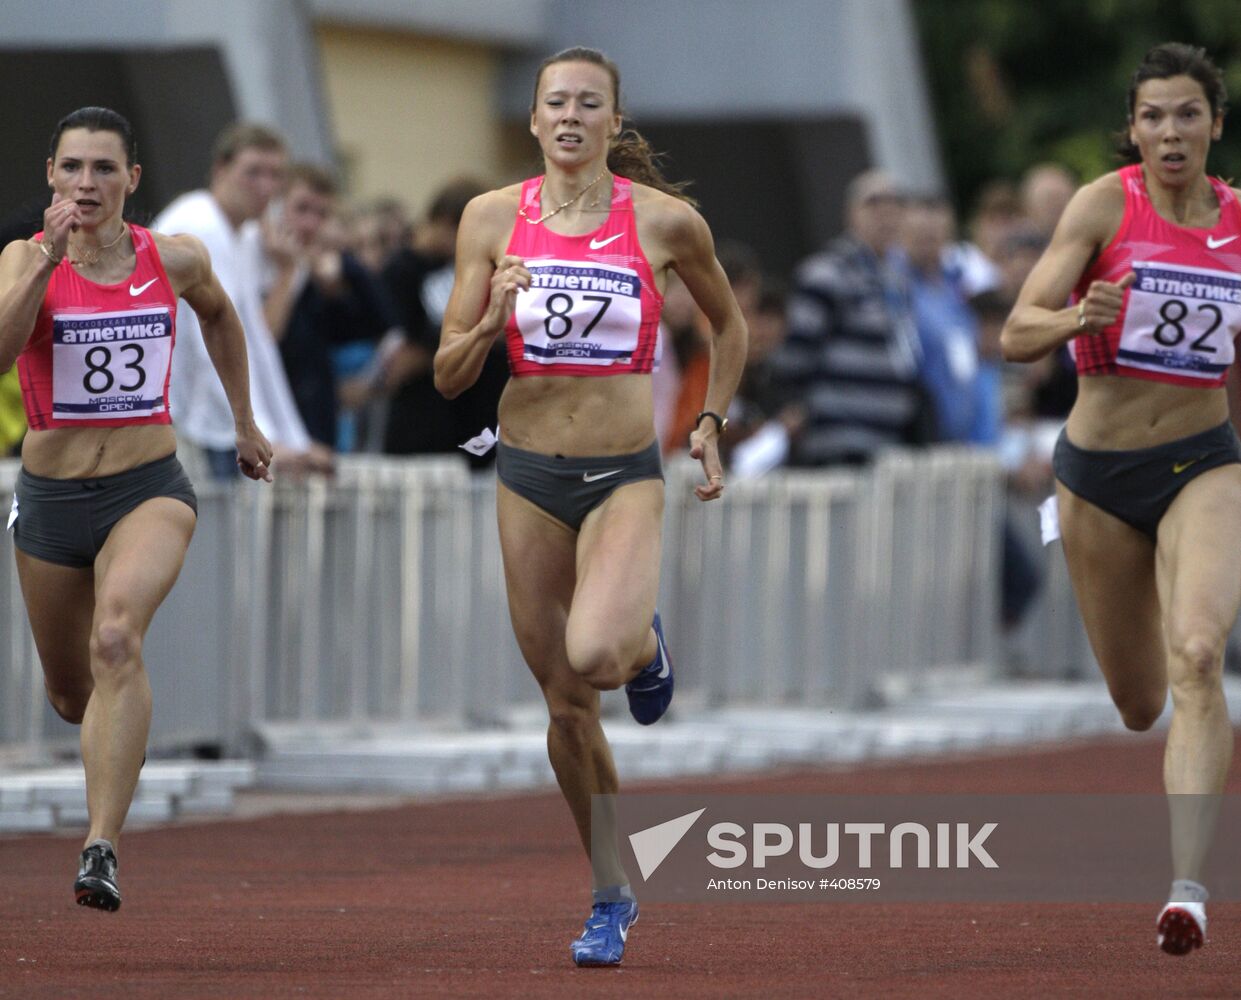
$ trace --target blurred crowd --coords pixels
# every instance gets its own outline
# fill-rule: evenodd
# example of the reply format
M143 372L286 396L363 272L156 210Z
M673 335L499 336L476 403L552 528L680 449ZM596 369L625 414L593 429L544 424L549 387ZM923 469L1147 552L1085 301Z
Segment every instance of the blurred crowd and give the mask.
M1078 182L1060 166L1043 164L1016 181L997 180L985 187L963 225L940 193L907 191L880 170L860 174L844 190L845 231L787 275L771 274L751 247L723 237L716 250L750 328L749 359L724 442L732 479L758 476L778 466L814 467L866 463L881 447L952 442L996 450L1016 491L1039 497L1051 489L1050 446L1075 397L1076 378L1066 351L1033 365L1006 365L1000 357L998 334L1024 280L1042 251ZM434 391L431 365L450 288L457 226L468 201L486 188L481 180L459 178L441 187L416 220L397 199L347 204L332 172L292 160L279 132L244 123L225 130L213 148L208 187L176 198L152 223L155 230L193 233L203 239L246 328L256 415L277 449L276 467L292 474L331 471L339 453L361 451L400 455L454 453L478 467L492 460L459 447L496 422L497 403L508 375L502 342L497 344L478 383L454 401ZM656 426L666 456L685 449L694 417L701 409L709 366L710 330L685 288L674 280L665 295L661 364L655 376ZM188 309L181 309L173 378L174 416L186 456L199 475L235 476L230 414ZM20 398L12 372L0 379L0 452L13 452L22 434ZM1006 616L1018 617L1033 576L1010 568L1014 592L1005 596ZM1006 531L1006 565L1022 561L1012 553Z
M867 463L880 448L951 442L996 449L1019 488L1040 494L1050 486L1050 443L1074 401L1077 379L1067 350L1035 365L1007 365L1000 356L999 333L1025 279L1042 252L1078 182L1062 167L1040 164L1018 182L997 181L985 187L966 225L960 224L950 202L939 194L906 191L882 171L869 171L855 178L844 192L846 231L799 265L791 278L769 275L748 248L721 240L718 254L751 327L750 356L726 440L733 478L757 475L779 465L806 467ZM707 346L702 321L682 309L680 291L669 289L665 318L681 388L690 391ZM684 416L695 412L687 399L671 406L663 439L669 451L684 441Z
M725 442L732 479L759 475L778 466L817 467L865 464L882 448L950 443L993 450L1006 472L1011 496L1035 503L1052 491L1051 450L1077 393L1075 367L1067 348L1031 366L1004 363L999 346L1000 331L1029 272L1037 262L1078 183L1063 167L1042 163L1016 181L998 180L985 187L963 226L949 201L937 192L909 192L880 170L856 176L844 192L845 231L798 266L790 279L767 274L748 248L721 241L718 254L750 325L750 355ZM690 396L671 404L663 438L666 451L681 447L700 387L707 343L701 319L685 314L678 291L669 290L666 320L679 375L666 376ZM1006 514L1002 526L1002 617L1008 627L1018 626L1041 586L1041 571L1027 538Z

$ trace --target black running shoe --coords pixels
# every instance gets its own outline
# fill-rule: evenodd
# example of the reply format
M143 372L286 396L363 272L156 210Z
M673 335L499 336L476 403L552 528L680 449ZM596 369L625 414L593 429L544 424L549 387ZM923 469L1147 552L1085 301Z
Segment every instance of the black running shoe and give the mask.
M101 843L93 843L81 853L80 869L74 884L75 897L78 904L111 912L118 910L121 904L121 895L116 882L117 860L115 854L111 848Z

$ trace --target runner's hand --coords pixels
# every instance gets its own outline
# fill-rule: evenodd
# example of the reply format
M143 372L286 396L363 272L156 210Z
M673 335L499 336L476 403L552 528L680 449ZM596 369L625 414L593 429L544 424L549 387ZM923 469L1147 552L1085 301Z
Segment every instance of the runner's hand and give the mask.
M1123 305L1126 291L1136 280L1136 274L1130 270L1118 283L1103 281L1095 281L1091 283L1084 298L1079 302L1077 312L1079 328L1086 333L1095 334L1116 322Z
M719 435L714 425L704 421L690 434L690 454L693 459L700 460L707 480L705 484L696 486L694 490L696 496L703 502L721 498L724 486L722 462L719 453Z
M524 265L524 259L515 255L505 255L499 262L493 275L490 288L490 298L482 320L485 329L494 330L497 337L504 328L515 309L518 290L529 290L531 283L531 275Z
M236 438L237 460L239 468L244 475L254 480L263 480L270 483L273 479L270 469L273 452L272 445L253 423L247 426L238 428Z
M67 255L70 234L77 231L81 224L81 211L75 200L64 198L54 191L51 204L44 213L43 238L57 259L62 259Z

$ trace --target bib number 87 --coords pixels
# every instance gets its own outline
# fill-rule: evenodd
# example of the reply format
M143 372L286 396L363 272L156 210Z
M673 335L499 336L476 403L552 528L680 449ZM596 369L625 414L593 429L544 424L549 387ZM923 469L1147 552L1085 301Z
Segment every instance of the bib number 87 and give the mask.
M109 367L113 358L111 350L105 346L94 346L87 351L84 358L87 369L82 381L86 391L94 395L99 395L109 392L116 383L116 377ZM135 391L144 385L146 377L145 370L140 366L146 355L141 345L133 344L125 344L120 347L118 353L133 352L133 357L123 367L136 373L137 380L132 384L120 384L116 387L125 392Z
M567 293L557 292L548 297L546 304L548 314L543 321L546 336L552 340L559 340L569 335L573 328L573 321L570 315L575 305L573 297ZM598 310L580 334L580 339L586 339L607 311L611 301L610 296L584 295L582 301L600 303Z
M1184 301L1177 299L1168 299L1160 306L1159 315L1162 321L1154 328L1153 337L1158 343L1166 347L1175 347L1183 342L1187 335L1183 322L1189 314L1189 307ZM1216 348L1207 343L1208 339L1221 324L1223 319L1221 310L1215 304L1205 303L1198 306L1194 312L1214 315L1209 327L1191 344L1189 349L1204 353L1216 353Z

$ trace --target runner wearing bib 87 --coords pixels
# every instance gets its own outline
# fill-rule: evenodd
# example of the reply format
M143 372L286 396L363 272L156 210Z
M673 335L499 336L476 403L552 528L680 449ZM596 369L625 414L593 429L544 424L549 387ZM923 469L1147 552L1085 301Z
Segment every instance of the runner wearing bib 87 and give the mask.
M1201 49L1170 43L1151 49L1131 79L1126 151L1136 163L1084 186L1069 204L1047 250L1031 273L1001 336L1006 359L1031 362L1074 339L1080 379L1078 397L1054 453L1061 538L1079 609L1114 702L1129 729L1146 730L1158 719L1171 688L1172 720L1163 763L1172 834L1173 891L1157 920L1157 941L1166 953L1185 954L1204 943L1206 926L1203 868L1232 754L1233 736L1221 687L1225 644L1241 605L1241 448L1230 423L1226 383L1241 322L1241 216L1237 191L1206 175L1207 152L1222 130L1226 99L1220 72Z
M479 196L468 205L459 228L455 280L435 361L436 387L451 399L473 384L495 339L505 334L512 376L500 401L497 506L510 612L519 646L545 697L549 713L548 754L592 865L594 909L570 951L578 966L618 965L638 909L619 858L615 820L601 798L592 823L592 796L617 792L617 774L599 720L599 691L625 686L634 718L649 725L664 713L674 684L656 609L664 487L654 427L651 381L663 288L670 269L683 280L714 329L711 372L701 419L691 437L691 455L703 464L705 482L694 489L701 501L714 500L724 491L717 440L744 363L746 330L704 220L655 169L646 142L631 131L623 133L617 67L595 50L577 48L558 53L539 67L530 124L543 152L544 176Z
M73 890L78 904L109 911L120 908L115 847L143 765L152 695L141 656L149 621L178 576L197 518L194 492L175 456L168 387L178 295L197 312L235 416L239 465L250 478L270 480L271 447L252 420L243 330L200 242L189 236L167 237L122 222L122 209L141 177L131 128L125 118L105 108L83 108L62 119L53 133L46 174L53 196L40 234L8 245L0 256L0 372L17 363L30 428L23 442L21 470L7 526L14 534L18 572L50 702L62 718L80 726L90 825Z

